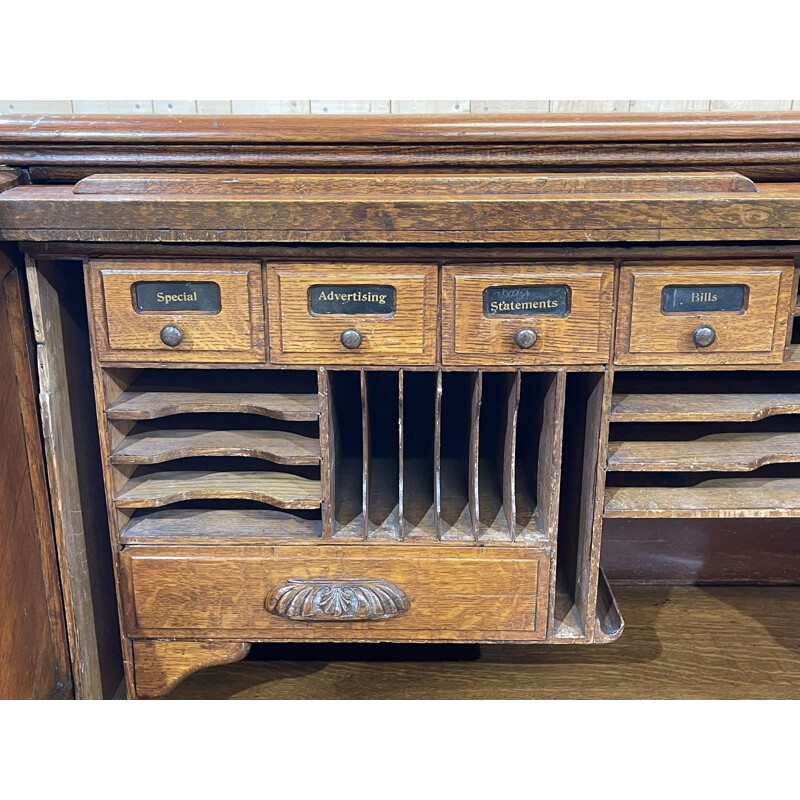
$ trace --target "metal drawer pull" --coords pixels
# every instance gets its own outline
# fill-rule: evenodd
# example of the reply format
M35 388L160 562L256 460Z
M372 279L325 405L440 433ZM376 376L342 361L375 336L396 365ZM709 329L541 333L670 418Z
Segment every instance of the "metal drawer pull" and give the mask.
M314 621L355 621L387 619L405 612L410 609L410 600L401 589L389 581L382 579L358 579L342 580L318 578L305 579L291 579L273 589L266 598L265 607L270 613L293 620Z
M694 343L697 347L708 347L716 341L716 333L713 327L709 326L698 326L693 332L692 336Z
M514 341L517 346L523 349L530 349L536 342L538 337L536 331L530 328L521 328L516 333L514 337Z
M362 344L363 338L361 333L353 327L342 332L340 339L342 345L348 349L357 349Z
M177 325L169 324L162 329L160 333L160 340L166 345L170 347L177 347L183 340L183 332Z

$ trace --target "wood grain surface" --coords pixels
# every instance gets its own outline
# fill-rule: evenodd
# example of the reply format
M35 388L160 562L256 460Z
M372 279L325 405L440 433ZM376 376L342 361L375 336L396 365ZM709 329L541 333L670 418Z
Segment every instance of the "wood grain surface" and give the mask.
M620 586L616 594L626 613L626 634L613 644L592 648L490 645L474 646L344 645L274 644L255 647L251 658L237 665L213 668L189 677L168 696L172 699L603 699L800 699L800 587L630 587Z
M133 649L137 696L144 698L156 697L165 694L173 688L188 674L207 666L238 661L245 657L250 649L249 643L239 642L177 642L151 641L134 641Z
M365 243L610 242L793 240L800 237L800 192L796 183L759 184L759 192L637 194L597 194L432 196L426 193L370 197L331 195L244 196L204 195L79 195L62 186L16 186L0 194L0 236L10 240L139 242L153 237L141 232L156 229L159 242L361 242Z
M800 478L739 478L707 479L695 486L679 487L662 486L646 487L607 487L604 514L607 517L650 518L767 518L800 517Z
M752 422L775 415L800 413L800 394L784 393L758 393L744 394L723 392L702 394L685 393L667 394L616 394L612 395L611 422L717 422L721 421Z
M317 265L297 263L267 263L269 308L270 354L274 363L319 364L321 360L334 364L432 364L436 361L438 324L438 274L433 264L339 264ZM344 285L356 288L379 285L394 286L396 307L393 314L312 314L310 310L309 291L315 285ZM345 348L340 339L342 332L351 328L357 329L363 338L360 346L352 350Z
M0 373L4 378L0 387L0 434L3 440L3 457L0 461L0 626L0 699L44 699L71 696L72 681L61 591L57 568L56 555L35 401L34 374L20 282L16 266L4 253L0 253Z
M150 143L203 144L270 143L451 142L474 141L510 142L553 141L655 141L720 140L797 139L800 135L800 113L783 111L779 112L671 113L535 114L421 115L280 115L267 117L248 115L200 116L154 115L144 118L133 115L13 115L0 118L0 141L20 143L116 143L143 144Z
M623 263L620 275L615 361L619 364L681 364L778 363L782 361L794 275L793 261L779 262L741 263L707 262L692 266L686 263ZM669 285L690 286L725 285L745 285L747 298L744 312L700 312L662 313L662 290ZM709 347L697 347L692 339L692 333L699 326L712 326L717 338Z
M800 462L800 433L776 432L743 432L736 433L711 434L691 440L669 441L619 441L609 442L608 453L608 469L614 471L750 471L767 464Z
M369 640L459 640L494 639L518 641L543 639L546 632L548 579L548 559L534 549L430 547L403 546L401 555L397 546L371 544L310 547L297 546L204 548L131 546L121 553L127 631L138 637L217 637L250 640L266 639ZM287 580L304 578L381 579L390 581L409 596L410 610L392 619L312 624L284 619L268 613L263 605L271 589Z
M262 362L266 359L263 292L260 263L252 261L238 261L225 264L213 261L171 259L167 261L137 260L92 260L87 267L86 278L92 305L96 347L101 361L149 361L178 362L197 361ZM220 288L220 313L204 313L180 311L139 312L135 306L134 289L137 283L156 282L212 282ZM166 325L178 325L184 337L177 347L170 347L161 341L160 334Z
M599 193L713 192L718 193L759 191L753 181L737 173L714 172L704 173L664 173L599 175L563 174L474 176L470 175L405 176L339 175L275 175L239 172L202 175L119 174L96 174L83 179L72 189L75 194L125 195L154 194L292 195L337 194L353 196L370 196L416 194L420 193L443 196L456 195Z
M320 447L318 439L286 431L262 430L180 430L167 429L139 432L134 432L126 437L110 458L112 464L154 464L182 458L209 456L239 456L256 458L282 464L318 464L320 460Z
M143 474L132 477L117 496L115 502L116 508L154 508L186 500L209 499L241 499L258 501L283 508L306 509L319 508L321 500L320 483L291 473L259 471L180 471L176 470Z
M608 360L612 321L613 267L610 263L588 262L565 265L533 264L503 264L483 266L479 268L445 265L442 270L442 351L444 364L551 364L602 363ZM484 315L483 293L488 287L557 286L568 286L569 312L565 317L545 314L494 316ZM514 342L516 331L527 327L533 328L537 334L536 342L529 350L520 349Z
M211 413L237 413L254 414L277 419L296 422L316 421L319 415L319 403L317 394L279 393L196 392L142 391L130 390L124 392L110 404L105 413L109 420L150 420L178 414Z

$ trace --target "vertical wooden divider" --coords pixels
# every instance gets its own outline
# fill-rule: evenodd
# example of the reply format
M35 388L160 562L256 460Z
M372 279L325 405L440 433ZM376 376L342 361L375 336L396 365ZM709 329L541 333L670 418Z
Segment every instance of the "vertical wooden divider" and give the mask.
M362 440L362 511L363 521L362 536L364 540L368 540L370 529L369 507L371 474L370 467L370 460L371 456L370 443L368 392L366 376L366 371L362 368L360 372Z
M473 375L471 389L470 436L468 462L468 500L474 540L478 541L480 534L479 474L479 461L480 415L482 396L483 371L479 371Z
M436 376L436 383L434 417L433 465L434 497L433 509L434 515L434 528L436 539L440 541L442 537L441 522L441 424L442 393L443 389L442 370L438 369Z
M398 529L397 534L399 539L403 540L406 534L405 529L404 498L404 372L401 368L398 372L398 461Z
M328 539L333 536L335 523L335 510L337 464L336 427L333 411L330 383L328 372L324 367L318 369L319 426L321 457L320 471L322 495L322 539Z
M561 468L563 447L564 415L566 392L566 372L560 370L550 376L544 393L543 404L542 428L539 445L539 466L537 474L537 501L542 521L551 549L549 582L548 631L553 631L554 627L556 582L557 576L557 540L561 479Z
M581 510L578 545L578 557L575 596L575 601L585 627L587 637L591 642L594 632L597 595L597 576L599 569L599 547L605 485L605 465L612 383L611 375L605 371L597 380L588 398L581 500Z
M516 445L518 413L521 390L521 370L517 370L508 375L505 435L504 436L502 465L503 475L503 505L511 542L515 541L516 535Z

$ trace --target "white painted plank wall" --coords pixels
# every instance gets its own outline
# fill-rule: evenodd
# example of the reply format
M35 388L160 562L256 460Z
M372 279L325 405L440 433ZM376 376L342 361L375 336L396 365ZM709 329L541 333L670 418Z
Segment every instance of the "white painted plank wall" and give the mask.
M0 115L37 113L48 114L175 114L180 115L203 114L336 114L357 113L435 114L442 113L464 114L507 113L569 113L691 111L724 110L757 111L800 110L800 100L0 100Z

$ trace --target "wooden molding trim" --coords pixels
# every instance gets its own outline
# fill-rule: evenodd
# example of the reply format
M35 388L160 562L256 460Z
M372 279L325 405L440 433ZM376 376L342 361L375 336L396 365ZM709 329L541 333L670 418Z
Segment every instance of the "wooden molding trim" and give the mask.
M133 641L135 685L138 698L152 698L166 695L182 680L190 674L210 666L234 663L244 658L248 653L251 646L249 642L211 642L152 640Z
M721 112L685 113L628 113L624 114L450 115L327 115L224 116L46 115L17 115L0 117L0 141L23 143L247 143L369 143L544 142L677 141L698 138L709 140L800 139L800 112L740 113Z

